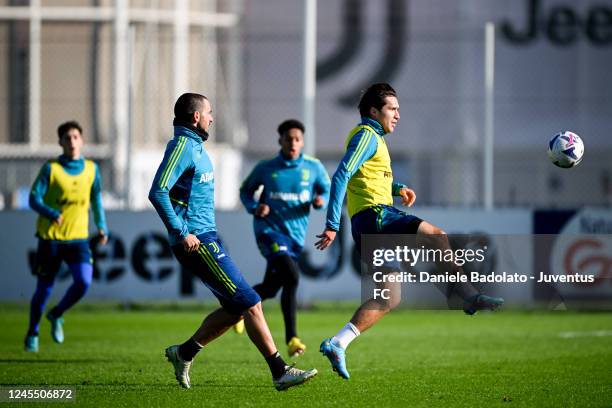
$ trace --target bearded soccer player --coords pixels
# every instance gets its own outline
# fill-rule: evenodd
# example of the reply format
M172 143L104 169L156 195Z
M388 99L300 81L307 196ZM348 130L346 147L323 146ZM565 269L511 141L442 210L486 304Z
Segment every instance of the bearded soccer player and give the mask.
M303 248L311 206L316 209L323 209L328 199L330 183L328 174L320 161L313 157L302 154L304 127L302 123L294 119L289 119L280 124L278 128L280 151L277 157L259 162L243 183L240 190L240 198L247 211L255 216L253 222L257 243L260 251L267 261L267 266L263 282L253 287L262 299L273 298L282 287L281 305L285 326L285 338L288 348L288 354L293 357L303 354L307 347L297 335L296 320L296 297L299 278L298 258ZM254 194L260 187L264 187L257 202L254 198Z
M51 336L56 343L64 343L63 314L85 295L92 281L93 274L92 257L88 242L89 232L88 227L89 209L91 203L101 245L106 243L108 233L101 198L101 181L99 169L93 161L84 159L81 155L83 142L81 126L77 122L72 121L61 124L58 128L59 143L63 150L63 155L44 164L32 187L29 200L31 208L39 214L37 225L38 248L33 272L37 279L37 286L31 301L29 328L25 340L25 350L29 352L37 352L39 348L39 326L40 320L62 262L66 263L74 281L59 303L45 315L51 324Z
M194 93L187 93L180 96L175 104L174 135L168 144L162 162L157 171L148 197L168 230L170 243L177 260L186 268L201 279L219 300L221 307L207 316L195 333L182 344L168 347L165 351L168 361L172 363L177 381L183 388L190 388L189 370L196 355L211 342L223 334L244 317L247 333L266 361L271 371L273 382L278 391L303 383L317 374L317 369L305 371L287 365L277 351L262 310L260 297L246 281L223 247L217 236L214 209L214 173L212 163L205 148L209 130L213 122L212 107L206 96Z
M387 148L385 137L393 132L400 118L400 108L396 92L388 83L378 83L369 87L362 96L359 105L361 123L351 131L346 141L346 152L333 176L325 229L314 246L323 251L333 242L339 229L342 203L346 193L348 210L351 220L352 235L358 249L361 249L361 234L412 234L419 240L435 248L446 249L451 247L443 230L413 215L401 211L393 207L393 196L400 196L403 206L412 206L416 197L415 192L404 185L393 181L390 156ZM400 297L396 292L389 300L371 298L361 305L350 320L335 336L323 340L319 350L329 359L333 369L344 379L350 379L346 365L345 350L354 339L372 326L399 303ZM481 309L495 309L503 303L503 299L491 297L481 294L471 285L463 285L458 293L464 300L464 311L470 315Z

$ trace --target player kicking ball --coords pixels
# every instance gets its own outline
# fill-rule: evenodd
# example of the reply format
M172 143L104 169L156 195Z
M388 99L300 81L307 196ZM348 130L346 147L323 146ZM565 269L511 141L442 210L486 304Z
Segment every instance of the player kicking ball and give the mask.
M325 228L315 245L318 249L323 250L331 245L339 229L342 203L346 193L348 211L351 218L352 235L358 250L361 249L361 234L414 234L418 241L427 243L429 247L445 250L450 248L447 236L441 229L415 216L393 208L393 196L400 196L403 206L412 206L416 198L415 192L402 184L393 181L391 162L384 136L393 132L400 118L398 97L394 89L387 83L379 83L371 86L364 93L359 103L361 123L350 132L346 142L346 152L333 176ZM388 300L371 298L361 305L350 320L335 336L323 340L319 349L329 360L333 368L343 379L349 379L350 375L346 367L345 350L353 340L372 326L399 303L400 295L396 293ZM464 300L464 311L470 315L481 309L495 309L503 304L503 299L483 295L470 285L463 285L455 289ZM456 270L462 273L461 267L455 266Z
M305 353L306 346L297 335L296 320L296 298L299 276L298 258L303 248L311 206L316 209L323 209L328 199L330 183L328 174L318 159L302 154L304 127L302 123L292 118L280 124L278 128L280 151L277 157L259 162L242 184L240 191L240 198L247 211L254 215L253 225L259 250L268 262L263 282L253 287L263 300L274 297L282 287L282 292L280 301L285 325L285 336L289 356L295 357ZM263 190L257 202L254 198L254 193L263 185Z
M174 106L174 137L168 144L162 162L157 171L149 194L149 198L168 230L172 250L179 262L202 280L218 299L222 306L208 315L193 335L182 344L168 347L165 351L166 358L173 364L176 379L183 388L191 388L189 371L195 357L200 351L243 318L248 335L265 359L272 374L273 383L277 390L283 390L303 383L318 374L316 369L304 371L287 365L278 352L271 335L262 310L260 297L247 283L217 238L214 211L214 177L213 166L204 146L213 118L211 104L205 96L187 92L179 97Z

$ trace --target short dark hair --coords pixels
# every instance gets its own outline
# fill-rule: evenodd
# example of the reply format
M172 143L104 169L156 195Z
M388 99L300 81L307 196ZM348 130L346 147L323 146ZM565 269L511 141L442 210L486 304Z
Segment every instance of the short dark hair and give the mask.
M397 97L396 91L387 83L377 83L370 86L363 94L358 106L361 117L370 117L370 108L373 107L380 110L385 104L385 98L389 96Z
M59 139L70 130L73 129L77 129L82 136L82 129L80 125L77 121L72 120L61 124L57 129L58 137Z
M284 136L290 129L291 129L295 128L301 130L302 134L303 132L304 134L305 130L303 123L298 120L294 119L288 119L283 122L278 126L277 131L280 137Z
M206 96L200 94L194 93L183 93L177 100L174 107L174 112L175 118L181 121L188 122L192 121L192 115L196 112L201 112L204 106L204 100L207 100Z

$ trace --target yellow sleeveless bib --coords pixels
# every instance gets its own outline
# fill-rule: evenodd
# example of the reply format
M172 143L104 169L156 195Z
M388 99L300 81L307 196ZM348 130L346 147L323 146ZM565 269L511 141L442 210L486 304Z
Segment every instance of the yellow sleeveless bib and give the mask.
M391 167L391 162L389 154L384 138L378 135L374 129L366 125L360 125L353 129L350 133L344 146L348 147L349 143L356 133L363 129L367 134L363 136L371 135L377 139L377 149L375 154L368 160L364 162L354 175L350 178L347 188L347 205L350 217L368 208L378 205L393 205L392 188L393 177Z
M63 223L59 225L45 217L39 216L37 223L37 235L43 239L68 241L73 240L87 239L89 234L88 224L91 190L95 176L95 167L92 161L86 159L83 171L77 175L68 174L57 160L52 160L50 164L50 177L48 189L43 199L44 203L50 207L59 210L63 218Z

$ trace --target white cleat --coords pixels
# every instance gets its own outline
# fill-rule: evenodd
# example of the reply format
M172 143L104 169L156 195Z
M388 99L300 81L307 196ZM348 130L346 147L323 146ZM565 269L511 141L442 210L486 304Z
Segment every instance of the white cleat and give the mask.
M293 386L299 385L304 383L315 376L319 372L315 369L307 370L301 370L296 368L292 366L286 366L285 373L279 378L273 380L276 389L279 391L285 390Z
M186 361L181 358L178 353L179 345L174 345L169 347L165 351L165 355L168 361L173 364L175 372L175 376L179 384L184 388L189 389L190 387L190 383L189 370L191 366L193 361Z

